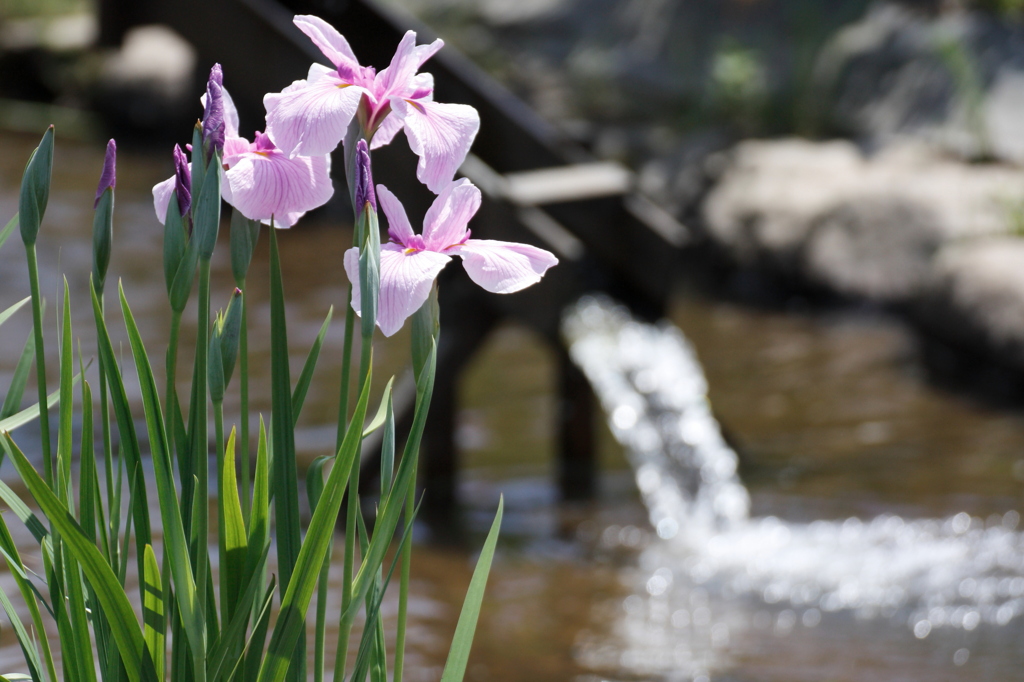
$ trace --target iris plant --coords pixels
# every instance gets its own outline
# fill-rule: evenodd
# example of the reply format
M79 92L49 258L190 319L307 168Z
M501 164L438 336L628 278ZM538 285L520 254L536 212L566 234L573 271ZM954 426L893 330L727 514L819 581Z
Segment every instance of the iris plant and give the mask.
M28 626L0 587L0 601L24 654L27 676L35 680L159 682L278 682L306 680L307 612L316 594L312 679L321 682L325 674L328 584L335 529L346 495L344 565L334 667L335 682L376 680L402 681L418 453L432 394L439 327L436 275L454 255L460 257L470 278L489 292L511 293L536 283L558 260L534 246L471 238L469 223L481 204L481 192L467 180L452 181L479 128L478 114L468 105L434 103L432 77L417 70L443 43L416 46L414 33L405 34L389 67L380 72L359 65L343 36L317 17L301 16L294 21L330 59L334 69L313 65L307 79L266 97L267 127L250 141L240 136L237 112L216 64L207 83L203 117L192 132L191 163L180 146L174 146L174 176L152 188L157 219L164 224L164 266L171 316L163 393L157 386L148 352L123 287L117 293L139 391L127 390L122 372L129 359L116 351L107 326L103 294L113 237L116 144L109 143L96 196L91 301L96 328L102 457L94 449L93 393L73 331L68 282L61 301L58 391L49 396L35 245L49 196L53 143L52 125L26 165L18 214L0 234L0 245L19 224L28 260L34 328L0 410L0 458L11 460L47 524L43 525L13 489L0 485L0 497L15 514L0 514L0 553L29 610ZM327 317L296 382L291 379L283 280L276 230L270 230L270 398L271 428L260 424L253 481L250 474L245 285L261 222L285 228L332 197L330 153L344 136L349 194L355 202L354 247L337 256L352 283L346 313L337 444L306 470L306 504L313 516L302 532L294 431L332 315ZM370 418L374 326L391 336L411 317L416 397L412 425L399 452L390 381ZM438 195L425 218L422 234L415 233L398 198L382 185L373 187L370 150L390 141L403 128L418 159L417 177ZM461 613L442 682L462 681L501 520L500 503ZM230 247L233 279L228 308L211 323L211 260L217 244L222 198L233 206ZM364 436L381 428L381 486L372 533L361 513L359 475ZM199 273L191 391L179 405L176 368L180 323ZM6 524L14 515L27 525L38 542L42 560L24 563ZM238 358L241 448L226 427L223 407ZM398 621L394 638L385 638L381 602L399 565ZM31 459L21 451L9 431L38 417L43 435ZM37 366L38 404L16 413L34 356ZM46 635L43 611L53 614L62 651L60 675ZM358 311L363 347L354 381L350 361ZM59 402L56 453L50 449L48 413ZM349 669L349 638L357 621L363 623L358 650ZM377 202L389 221L388 241L381 246ZM216 502L207 505L211 464L216 462ZM81 379L81 415L75 416L73 388ZM213 406L216 438L211 446L206 417ZM128 393L140 395L144 420L139 419ZM43 591L25 563L42 567ZM28 299L0 312L0 324L16 311ZM81 468L72 476L72 454L77 446ZM72 442L75 420L81 424L81 442ZM128 564L133 555L137 580L128 580ZM161 528L162 540L154 549L153 527ZM397 557L386 560L393 543L401 545ZM21 679L4 670L0 679Z

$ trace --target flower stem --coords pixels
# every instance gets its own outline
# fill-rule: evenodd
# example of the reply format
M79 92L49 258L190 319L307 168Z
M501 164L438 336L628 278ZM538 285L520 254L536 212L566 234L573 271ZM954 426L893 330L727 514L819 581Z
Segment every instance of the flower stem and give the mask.
M242 307L241 316L241 326L239 342L240 368L240 466L241 491L241 507L244 520L248 527L251 507L250 489L249 430L249 387L248 364L247 321L247 303L245 278L239 284L239 288L242 292L240 303Z
M207 608L208 556L208 505L205 501L208 495L208 373L209 315L210 277L211 264L208 259L201 259L199 266L199 304L195 361L196 369L194 380L197 384L195 394L197 402L195 408L196 422L195 431L192 435L193 445L193 472L196 478L194 494L202 497L203 502L194 505L196 514L192 521L196 542L195 551L197 604L200 611L205 612Z
M411 570L412 546L412 533L407 531L402 547L399 600L395 646L395 661L393 675L393 682L402 682L404 667L408 599ZM407 494L405 510L406 525L407 529L412 523L415 506L415 486L410 486ZM413 480L417 477L414 471Z

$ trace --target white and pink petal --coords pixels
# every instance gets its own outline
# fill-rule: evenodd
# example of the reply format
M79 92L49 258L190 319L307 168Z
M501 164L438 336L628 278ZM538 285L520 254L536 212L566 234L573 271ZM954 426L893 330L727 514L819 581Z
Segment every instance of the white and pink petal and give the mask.
M416 236L402 204L385 185L377 184L377 199L388 221L388 234L408 247L412 239Z
M279 149L289 156L299 155L310 156L326 154L334 150L343 138L359 104L364 89L343 82L335 75L326 74L313 81L297 81L280 93L269 93L264 96L266 114L267 133Z
M397 244L386 244L381 247L380 262L380 293L378 301L377 324L385 336L391 336L402 327L406 319L418 310L428 298L433 281L451 259L446 255L429 251L408 252ZM352 285L352 306L357 313L361 314L361 290L359 281L358 248L352 248L345 253L344 260L345 271Z
M481 204L481 191L467 179L463 178L446 185L427 211L424 220L423 237L427 247L432 250L441 251L464 241L466 237L468 223L478 210Z
M371 150L382 147L390 143L398 132L402 130L404 124L402 120L393 114L388 114L377 128L371 140L370 145Z
M402 119L410 147L420 158L417 167L417 178L433 192L438 193L453 179L454 175L465 159L480 127L479 113L472 106L458 104L445 104L420 100L392 99L392 114Z
M422 64L443 47L443 41L439 39L427 45L416 45L416 33L410 30L405 33L397 48L389 66L377 75L374 89L380 100L395 97L409 97L417 88L416 73Z
M153 186L152 192L154 200L154 209L158 219L161 224L165 224L167 212L171 198L175 190L175 184L176 176L173 176Z
M358 61L348 42L335 28L325 21L313 15L298 15L293 18L293 22L321 51L335 66L342 64L350 64L358 67Z
M300 215L327 202L333 194L334 189L330 177L330 155L287 157L275 151L266 154L254 152L240 156L234 166L225 172L225 182L222 188L224 199L249 219L266 221L274 216L277 227L290 227Z
M547 270L558 263L557 258L549 252L531 245L498 241L469 239L463 244L449 249L446 253L460 256L467 273L474 282L489 292L505 294L519 291L539 282Z

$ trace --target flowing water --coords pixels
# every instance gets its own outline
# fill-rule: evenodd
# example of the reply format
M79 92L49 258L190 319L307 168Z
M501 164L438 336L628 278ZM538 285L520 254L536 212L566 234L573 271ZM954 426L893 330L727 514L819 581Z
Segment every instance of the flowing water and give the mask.
M463 379L458 435L464 463L462 486L469 537L457 548L434 545L426 528L419 535L414 569L409 679L437 680L472 567L472 547L479 546L500 492L506 494L507 516L467 680L915 680L1020 679L1024 663L1024 545L1016 528L1024 470L1024 418L940 391L921 379L906 332L892 321L854 315L785 315L681 293L670 318L691 336L697 353L674 327L644 325L600 299L581 303L566 319L573 356L591 379L609 420L601 436L601 494L595 505L559 505L550 473L554 449L553 358L531 334L513 326L500 328ZM121 278L151 352L158 358L168 322L160 259L160 229L153 216L149 188L171 172L168 159L134 152L125 145L120 154L114 251L108 283ZM75 330L88 359L94 333L86 305L92 197L103 148L58 141L54 185L39 247L43 285L52 312L61 273L70 280ZM344 278L329 254L342 254L351 234L325 216L313 216L296 229L280 234L295 373L329 308L344 300ZM312 385L298 433L299 456L307 462L331 446L341 332L335 321L320 360L326 379ZM268 383L267 242L260 241L251 275L253 394L263 395ZM0 162L0 217L16 211L18 179L34 139L3 135ZM0 252L0 282L8 304L28 294L22 251L16 236ZM31 322L21 312L0 329L0 385L6 385ZM377 348L377 377L403 370L408 342L401 336ZM226 302L231 285L224 243L214 262L214 303ZM7 627L0 635L0 672L21 669L19 652ZM715 416L728 426L729 442L741 443L742 463L724 437ZM31 452L33 436L27 427L15 436ZM112 330L121 328L116 310L110 310ZM255 409L268 411L269 401L256 399ZM9 482L14 474L6 464L0 473Z
M808 650L808 637L824 646L853 621L877 621L901 647L932 636L937 649L955 647L946 662L962 667L970 660L972 635L980 628L999 639L998 626L1009 626L1024 610L1024 535L1016 531L1021 516L1014 510L982 520L963 511L944 518L909 518L885 512L873 518L795 522L751 515L749 494L738 477L738 456L725 441L709 406L707 381L691 346L675 326L641 324L606 299L585 299L567 314L564 326L572 358L587 374L633 467L658 540L647 545L639 560L647 578L642 591L626 599L626 615L615 632L617 643L589 648L586 663L598 668L625 657L639 673L694 679L725 670L763 643L761 632L786 635L799 625L804 630L798 638L776 639L774 655L788 661ZM936 671L922 664L911 679L929 679ZM814 678L821 670L815 666L785 676ZM977 668L964 675L975 679Z

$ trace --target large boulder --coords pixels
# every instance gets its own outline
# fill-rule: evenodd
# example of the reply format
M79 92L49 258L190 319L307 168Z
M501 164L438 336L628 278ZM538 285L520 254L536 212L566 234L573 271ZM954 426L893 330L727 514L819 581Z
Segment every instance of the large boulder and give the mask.
M986 349L1001 362L1024 369L1024 239L1019 236L997 236L950 244L942 249L935 261L932 284L919 310L924 323L945 338L961 346Z
M920 146L901 145L869 158L848 142L814 143L802 140L750 141L737 146L726 159L720 178L703 205L703 222L708 236L741 266L767 268L804 284L811 284L856 299L899 305L935 336L957 347L976 349L1002 364L1024 370L1024 169L998 164L973 164L942 156Z
M891 303L905 302L917 296L930 282L935 256L943 244L986 235L1005 234L1017 230L1024 214L1024 170L997 164L970 164L939 155L923 147L908 145L893 147L868 159L853 144L843 141L820 143L794 139L744 142L735 148L718 182L705 201L702 215L708 235L740 264L765 266L846 295Z

